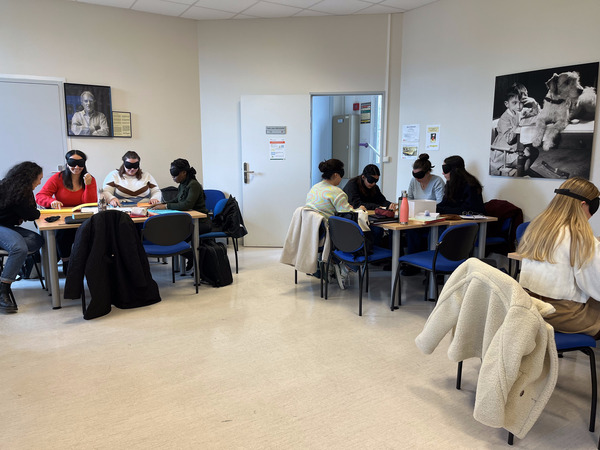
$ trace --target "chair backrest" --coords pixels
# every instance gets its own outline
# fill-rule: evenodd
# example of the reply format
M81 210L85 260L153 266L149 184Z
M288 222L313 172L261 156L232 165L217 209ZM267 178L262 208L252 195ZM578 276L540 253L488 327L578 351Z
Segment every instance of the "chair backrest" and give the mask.
M214 212L214 216L215 216L221 213L225 207L225 206L227 203L227 199L224 198L219 200L218 201L214 207L213 214Z
M466 259L472 254L475 243L477 237L478 227L477 223L467 223L448 227L442 234L439 239L436 249L440 254L449 260L456 261Z
M168 187L161 188L161 194L163 203L164 202L172 202L176 200L178 195L178 188L174 186L166 186Z
M359 251L364 247L365 238L361 229L357 223L351 220L345 218L334 216L329 217L329 232L331 241L333 248L343 252L352 253Z
M518 226L516 232L516 239L517 243L519 243L522 237L526 230L526 229L530 222L524 222Z
M204 189L205 197L205 205L208 211L213 211L216 216L216 212L214 212L217 202L221 200L226 198L224 193L220 190Z
M142 234L142 241L148 241L154 244L164 246L174 245L186 240L193 232L193 222L191 216L186 213L170 213L168 214L161 214L150 217L143 223Z

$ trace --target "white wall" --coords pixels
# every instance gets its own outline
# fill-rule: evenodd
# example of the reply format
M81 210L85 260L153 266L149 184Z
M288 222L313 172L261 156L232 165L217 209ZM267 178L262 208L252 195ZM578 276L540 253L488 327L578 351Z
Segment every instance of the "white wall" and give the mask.
M558 66L600 61L600 28L597 21L600 16L600 3L596 0L505 0L501 2L474 0L442 0L404 14L403 20L400 124L421 124L421 146L424 146L424 127L428 124L441 124L440 151L430 153L437 174L441 174L441 163L446 156L461 154L467 163L467 169L478 177L484 186L484 202L493 198L506 199L521 207L529 220L542 210L553 196L553 190L560 184L561 180L517 179L488 176L488 165L493 95L496 76ZM412 160L398 160L398 192L409 184ZM595 138L590 179L600 186L599 170L598 142ZM600 230L600 218L596 217L591 221L597 235Z
M351 93L381 91L386 90L386 63L388 15L363 15L361 16L298 18L287 19L206 21L199 23L200 92L202 116L202 140L205 186L225 191L241 197L241 158L239 104L240 96L246 94L268 94ZM395 198L396 162L383 166L384 193ZM400 33L393 33L394 49L400 50ZM395 141L397 134L397 121L390 126ZM394 19L396 26L402 22Z
M197 22L189 20L74 2L67 0L0 0L0 73L65 78L67 82L112 86L112 109L132 112L133 138L69 138L69 147L83 150L88 155L90 172L101 182L106 174L120 165L122 155L129 150L137 151L142 156L142 168L150 172L162 187L174 184L169 174L169 162L178 157L188 158L201 175L200 109L198 79ZM35 104L31 104L31 131L35 132L35 122L45 118L36 116ZM12 150L0 145L0 156ZM33 158L32 154L25 154L22 159ZM45 151L40 148L31 152Z

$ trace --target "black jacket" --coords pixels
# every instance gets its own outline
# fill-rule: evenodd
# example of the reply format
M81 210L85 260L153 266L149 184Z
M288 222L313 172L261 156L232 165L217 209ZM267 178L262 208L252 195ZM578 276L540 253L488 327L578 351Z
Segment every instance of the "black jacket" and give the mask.
M364 205L369 210L373 210L381 206L388 207L390 203L381 192L378 186L376 185L372 188L367 190L366 194L361 193L359 186L361 180L361 176L359 176L351 179L347 182L343 189L347 195L349 204L354 208L358 208L360 205Z
M233 238L240 238L244 236L248 233L246 228L236 199L232 195L228 199L222 212L216 215L213 220L213 231L223 231Z
M437 205L436 212L443 214L462 214L465 212L471 212L481 214L485 214L485 210L481 190L476 186L465 184L461 193L456 201L449 200L445 194L443 200Z
M135 225L127 214L114 210L109 210L95 215L83 223L77 231L70 261L64 292L64 298L81 298L84 274L92 297L84 315L84 319L91 319L110 313L111 304L123 309L150 305L161 300L157 284L152 278L148 260Z

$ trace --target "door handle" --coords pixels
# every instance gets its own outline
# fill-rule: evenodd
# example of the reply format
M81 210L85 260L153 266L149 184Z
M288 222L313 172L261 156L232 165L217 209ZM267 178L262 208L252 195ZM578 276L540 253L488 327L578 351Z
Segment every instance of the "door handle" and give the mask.
M254 174L254 171L250 171L249 168L249 164L246 162L243 163L244 182L245 184L249 184L249 178L250 180L249 174Z

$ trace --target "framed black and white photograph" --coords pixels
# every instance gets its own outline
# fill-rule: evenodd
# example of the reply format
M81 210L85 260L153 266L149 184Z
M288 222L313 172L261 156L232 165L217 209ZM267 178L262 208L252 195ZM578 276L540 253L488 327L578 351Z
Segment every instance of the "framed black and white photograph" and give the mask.
M111 90L109 86L103 86L80 84L64 83L66 116L67 124L67 133L69 136L92 137L108 137L112 136L112 120L111 97Z
M496 77L493 110L489 173L493 176L541 178L568 178L577 176L589 179L596 119L596 104L599 62L557 67Z

